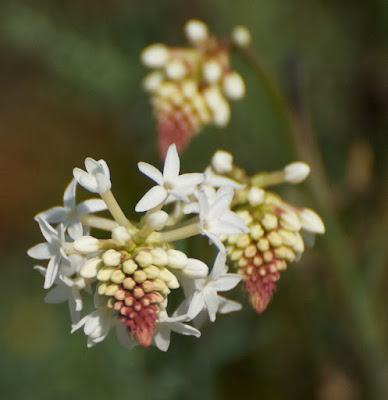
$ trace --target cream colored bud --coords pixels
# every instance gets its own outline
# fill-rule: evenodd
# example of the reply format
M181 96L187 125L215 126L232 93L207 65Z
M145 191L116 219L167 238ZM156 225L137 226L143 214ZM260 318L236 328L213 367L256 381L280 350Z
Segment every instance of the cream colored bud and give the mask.
M299 219L297 215L293 211L289 210L285 212L283 212L280 216L280 225L286 229L296 232L300 230L301 228L301 224Z
M116 284L111 284L106 288L105 293L106 296L114 296L117 291L119 290L119 286Z
M99 269L102 265L102 260L98 257L90 259L81 267L80 274L83 278L88 279L95 278Z
M272 247L276 247L281 246L283 243L282 237L277 232L273 231L267 235L267 238Z
M121 258L121 253L115 250L111 249L110 249L103 253L102 258L103 261L106 266L117 266L120 264Z
M250 237L251 235L252 239L257 241L258 240L264 235L264 231L259 223L255 225L250 227L251 232L250 233Z
M265 192L263 189L256 187L252 187L249 191L247 195L247 199L250 204L250 205L254 207L263 203L264 202Z
M133 279L138 283L140 283L144 282L147 278L147 276L146 274L143 270L139 270L139 269L135 271L133 275Z
M186 75L188 71L186 66L183 61L179 60L178 58L167 63L165 67L166 74L170 79L174 80L178 80L183 79Z
M257 244L258 249L262 252L269 250L270 246L269 241L265 238L260 238Z
M146 222L152 230L158 231L164 228L165 227L169 217L167 213L165 211L159 210L148 215L146 219Z
M135 259L138 264L142 267L144 268L147 267L153 263L153 257L151 254L151 253L145 251L141 251L136 255Z
M265 213L261 220L261 223L265 230L266 229L268 231L277 228L278 224L278 220L276 216L274 214L266 213Z
M190 19L185 25L184 29L187 39L192 42L195 43L205 40L206 40L209 34L207 25L203 22L195 19Z
M167 63L169 56L169 49L163 44L159 43L155 43L147 47L142 51L141 56L141 60L144 65L151 68L158 68L162 67Z
M164 74L162 72L158 71L154 71L146 75L146 76L143 80L142 85L144 89L148 92L154 92L158 89L162 82L164 78Z
M152 255L153 259L152 265L153 264L157 266L164 266L168 264L168 257L166 251L161 248L155 248L151 250L150 254Z
M233 157L231 153L221 150L217 150L219 151L216 151L212 158L211 163L214 170L219 174L223 174L232 171L233 167Z
M205 278L208 274L208 266L203 262L197 259L189 258L186 266L183 270L184 275L188 277L189 278L194 279Z
M302 229L306 230L313 233L321 234L325 233L325 227L323 222L319 215L314 211L308 208L304 208L299 214Z
M134 273L137 270L138 266L132 259L128 259L130 260L126 260L123 264L123 270L126 274L130 275Z
M161 279L156 279L152 282L154 283L154 287L156 291L163 291L167 286L165 282Z
M99 295L104 295L105 293L106 288L108 287L107 283L102 283L98 285L97 291Z
M101 281L106 281L110 280L112 274L115 270L115 268L111 267L104 267L99 270L97 274L97 279Z
M299 233L296 233L296 242L293 247L292 247L295 252L299 253L303 253L304 251L304 243L303 239Z
M220 127L224 127L229 123L231 115L231 112L229 104L225 101L222 101L215 109L214 107L213 114L213 122L216 126Z
M243 255L243 250L234 250L231 255L230 257L232 261L238 261Z
M168 265L172 268L179 269L181 269L185 267L187 263L187 257L183 252L176 250L172 249L168 249L170 250L167 250L168 261Z
M123 286L125 289L132 290L136 285L136 283L132 278L128 277L123 281Z
M124 281L125 277L125 274L120 270L115 270L112 274L110 280L115 283L120 284Z
M119 246L123 246L129 241L131 236L126 228L122 226L120 226L112 230L112 238Z
M296 184L302 182L306 179L310 172L310 168L309 165L303 162L294 162L287 165L286 166L283 171L284 171L285 175L285 181L291 183Z
M232 34L232 39L235 44L240 47L246 47L250 45L252 41L251 34L248 28L244 26L240 25L238 25L233 29Z
M242 219L247 226L253 222L253 219L249 211L247 210L239 210L241 211L237 211L237 215Z
M250 236L247 234L242 234L236 244L237 247L245 249L245 248L249 246L251 239L250 241Z
M210 60L206 62L205 62L202 67L204 79L209 83L214 83L218 81L221 77L222 73L222 68L220 64L217 60Z
M95 252L99 250L99 240L91 236L82 236L74 241L73 244L73 248L77 251L81 252L82 253L91 253Z
M240 74L234 71L232 71L225 75L223 79L223 91L225 96L233 100L237 100L242 98L245 95L246 89L244 81Z
M153 265L151 265L143 270L147 276L147 279L155 279L159 277L160 273L160 272L159 268Z
M296 242L296 237L294 233L288 230L284 229L280 229L279 228L278 233L282 238L284 244L288 246L293 246Z

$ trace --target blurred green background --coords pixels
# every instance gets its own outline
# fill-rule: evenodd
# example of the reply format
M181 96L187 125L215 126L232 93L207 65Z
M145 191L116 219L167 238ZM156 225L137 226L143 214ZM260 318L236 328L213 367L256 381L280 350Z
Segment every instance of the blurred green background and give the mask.
M387 172L387 41L388 5L382 0L256 0L165 1L83 0L1 0L0 7L0 167L2 186L0 197L2 229L0 242L2 274L0 318L1 324L0 386L3 399L236 399L388 399L388 393L377 382L388 381L386 358L387 330ZM33 215L61 202L64 188L70 180L73 166L82 166L85 157L104 158L111 168L114 192L127 215L133 216L133 206L151 184L137 172L136 163L141 160L158 165L155 130L148 99L139 84L146 71L139 63L140 50L152 42L184 45L182 28L186 20L193 17L203 19L217 35L228 35L234 25L243 24L250 28L256 48L284 92L289 94L296 81L303 90L303 115L315 131L329 179L333 205L327 219L328 233L281 277L275 297L264 315L257 316L239 290L234 295L245 304L242 312L224 316L203 328L201 339L173 336L170 350L165 354L154 348L128 351L119 346L114 335L91 350L86 349L86 337L79 332L71 335L67 305L45 305L41 276L31 269L35 262L27 257L26 250L42 239ZM233 151L236 163L252 173L278 168L299 157L285 127L252 68L236 55L231 62L247 81L247 98L233 104L231 124L225 129L205 128L181 158L184 171L203 170L213 152L219 148ZM296 187L279 188L285 199L320 210L307 183ZM351 255L350 268L340 270ZM374 325L367 323L372 309ZM357 282L361 282L364 291L360 295Z

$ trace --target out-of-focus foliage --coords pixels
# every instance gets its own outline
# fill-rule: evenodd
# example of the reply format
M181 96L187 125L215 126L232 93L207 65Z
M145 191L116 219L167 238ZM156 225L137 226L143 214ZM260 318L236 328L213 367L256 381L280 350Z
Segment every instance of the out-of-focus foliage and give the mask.
M126 351L112 338L90 350L86 349L86 338L77 332L70 337L70 323L65 305L45 305L41 277L32 270L33 262L25 254L26 249L40 240L34 213L59 203L74 166L80 166L86 156L106 159L111 168L115 194L129 216L148 183L136 170L137 161L154 161L157 156L154 124L146 94L142 92L140 83L145 71L139 61L140 50L148 44L160 41L174 45L183 44L182 25L190 17L202 18L218 34L228 34L233 25L244 24L251 29L255 46L286 92L295 82L292 65L299 65L307 102L304 112L314 127L329 176L339 217L379 310L381 326L386 328L387 282L386 258L387 216L387 122L386 59L384 55L388 7L384 1L295 0L249 1L215 0L207 2L95 0L35 1L2 0L0 4L0 166L2 185L0 199L2 228L0 234L2 281L1 289L0 378L2 398L9 399L110 399L127 398L150 399L219 399L250 398L281 399L353 399L370 398L364 366L359 357L357 332L344 325L344 310L334 277L327 266L330 249L320 237L315 247L283 275L272 303L262 316L256 315L238 289L235 296L244 302L243 312L219 317L218 323L204 327L200 339L175 336L169 351L163 354L154 349ZM233 104L231 124L224 130L208 128L196 138L182 158L186 171L204 168L212 153L220 147L233 152L237 163L252 172L281 167L296 157L287 133L254 73L238 56L233 56L233 64L247 82L247 96L243 101ZM314 206L308 191L299 188L283 189L283 194L295 203Z

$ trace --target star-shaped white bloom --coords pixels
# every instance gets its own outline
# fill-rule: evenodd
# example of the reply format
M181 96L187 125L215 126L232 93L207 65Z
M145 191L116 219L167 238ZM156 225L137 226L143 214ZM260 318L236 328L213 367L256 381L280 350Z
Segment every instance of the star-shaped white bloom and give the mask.
M102 159L97 161L89 157L85 159L85 167L87 172L79 168L73 168L73 174L74 178L78 181L79 184L89 191L95 193L102 195L111 189L111 185L110 174L109 168L106 162Z
M184 210L185 214L198 213L200 222L199 227L201 234L206 235L218 248L221 252L225 250L224 246L219 238L222 235L235 235L250 232L244 221L235 213L229 209L234 193L233 188L229 186L225 186L218 189L216 193L214 189L207 187L202 188L198 193L198 203L192 203L185 206Z
M63 200L63 207L57 206L38 214L35 218L39 217L44 219L50 223L63 223L65 230L66 227L71 238L75 239L83 235L83 228L79 217L92 213L108 209L104 201L100 199L90 199L76 205L76 192L77 180L73 178L72 180L65 190Z
M226 253L220 251L216 259L212 270L207 278L194 280L194 291L188 300L186 304L189 304L187 313L191 320L198 316L202 312L207 312L210 321L214 322L216 318L216 313L226 313L239 310L241 309L241 304L218 295L218 292L228 291L235 287L241 280L242 276L237 274L227 273L227 268L225 264L226 260Z
M77 323L80 319L80 312L83 308L83 300L79 292L87 287L87 283L85 279L81 277L77 277L73 279L63 275L60 275L55 278L54 282L57 286L49 291L44 300L47 303L52 304L56 304L68 301L72 323ZM40 266L36 266L33 268L37 270L44 276L46 276L47 269Z
M182 323L188 321L188 315L182 315L169 317L165 310L160 310L159 315L158 321L156 323L156 327L157 331L153 339L155 345L162 351L166 352L169 348L170 342L171 331L173 331L183 335L190 335L194 336L198 338L201 334L199 330L189 325Z
M180 169L180 160L174 143L169 147L164 164L163 175L156 167L144 162L138 162L138 169L145 175L158 184L152 188L140 199L135 208L136 212L144 212L154 208L171 200L177 200L188 201L187 196L193 191L196 186L203 182L205 176L201 173L191 173L179 175Z
M83 318L77 323L72 325L71 333L79 329L83 326L84 333L88 336L87 343L87 347L89 348L103 341L107 336L112 328L116 328L116 336L121 344L130 350L136 346L137 344L130 334L126 326L117 318L113 316L112 310L105 306L101 306L94 311Z
M37 217L36 219L39 224L42 233L47 242L38 244L27 251L27 254L31 257L37 259L50 259L45 277L44 288L47 289L51 287L60 270L62 267L66 270L71 264L70 260L66 254L64 249L65 241L64 228L62 224L59 225L56 230L44 219Z
M235 189L242 189L246 186L242 184L240 184L234 180L214 173L211 167L208 167L204 172L204 180L203 185L206 185L212 187L216 187L230 186Z

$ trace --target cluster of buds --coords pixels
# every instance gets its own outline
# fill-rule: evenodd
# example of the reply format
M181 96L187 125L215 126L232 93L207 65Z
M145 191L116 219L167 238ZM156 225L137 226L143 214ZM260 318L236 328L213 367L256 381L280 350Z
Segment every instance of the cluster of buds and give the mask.
M326 231L322 220L313 210L306 208L299 208L286 202L279 196L267 190L267 187L283 183L297 184L301 182L308 176L310 169L307 164L300 162L291 163L282 170L266 173L260 173L252 177L248 177L243 170L233 165L233 159L230 153L219 151L213 156L212 168L215 173L229 178L233 178L245 185L243 189L237 189L233 203L232 208L245 222L251 232L240 235L230 235L222 238L226 246L231 265L243 278L243 283L252 305L258 313L262 313L267 307L274 293L281 272L287 269L288 264L300 259L305 247L304 240L302 234L311 242L311 234L322 234Z
M143 215L139 222L129 221L118 204L111 190L110 171L105 161L86 158L85 163L86 171L78 168L73 169L74 178L65 190L63 206L54 207L35 216L46 241L31 248L28 253L32 258L49 260L47 267L35 266L44 277L44 289L50 289L45 299L49 304L68 301L72 320L72 332L83 327L90 347L104 340L111 329L115 328L118 339L125 347L132 348L137 345L147 347L153 344L165 352L169 347L171 330L186 335L200 336L199 325L206 317L214 322L217 313L226 313L239 310L242 305L217 294L234 288L242 279L240 275L228 272L226 264L226 250L221 240L221 235L233 235L247 233L248 229L242 219L229 208L236 188L241 187L233 180L215 176L209 169L202 173L180 174L180 162L175 143L168 150L162 173L152 165L142 162L138 164L139 170L157 183L137 203L135 210ZM184 252L174 249L174 242L199 234L207 236L210 242L216 246L218 254L211 270L202 260L188 257ZM101 199L91 199L76 205L76 191L77 185L100 195ZM173 291L181 287L185 298L175 310L169 310L169 296L176 296ZM93 295L95 310L82 318L83 295ZM98 239L91 230L110 231L110 238ZM94 214L108 209L113 219L102 217ZM164 207L172 211L167 214Z
M186 37L192 47L172 47L159 43L153 44L144 49L141 55L141 59L144 65L155 70L146 76L143 83L145 90L150 93L152 105L155 113L157 125L159 150L163 159L171 143L176 143L179 152L188 145L192 138L196 134L205 126L211 124L221 127L226 126L230 119L230 108L228 100L239 100L245 95L245 84L240 74L230 69L230 57L229 52L231 44L242 46L248 45L250 41L250 34L246 27L238 26L233 30L231 39L220 39L210 34L207 25L201 21L195 20L189 20L184 27Z

